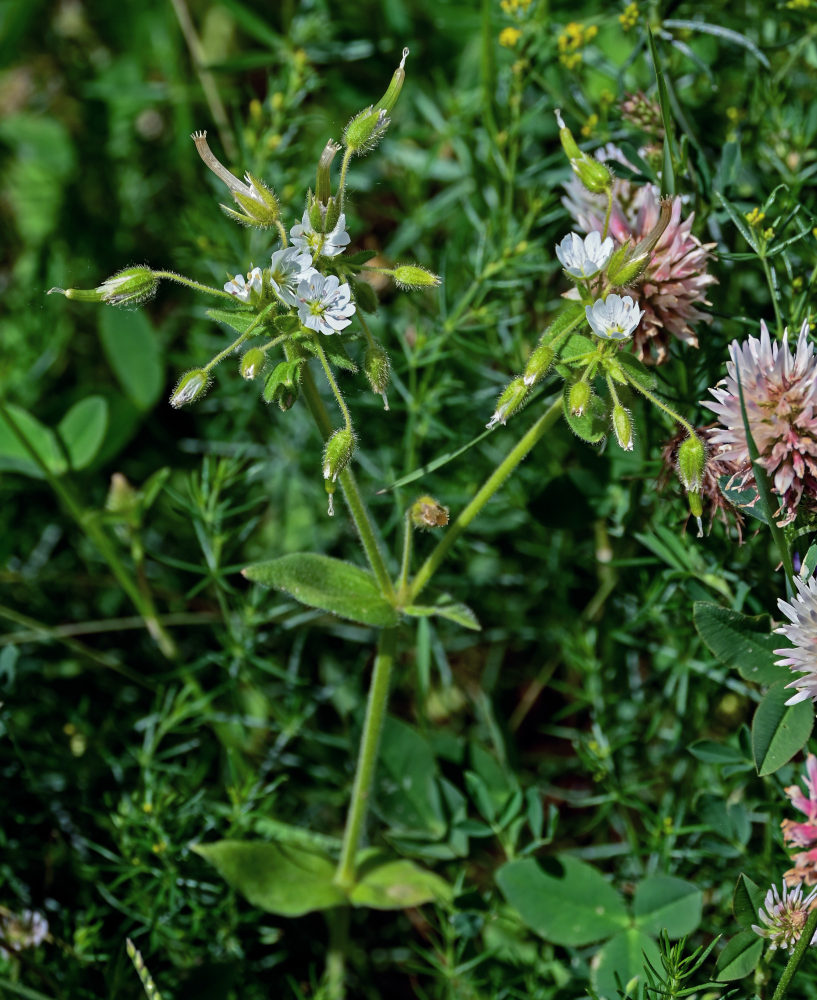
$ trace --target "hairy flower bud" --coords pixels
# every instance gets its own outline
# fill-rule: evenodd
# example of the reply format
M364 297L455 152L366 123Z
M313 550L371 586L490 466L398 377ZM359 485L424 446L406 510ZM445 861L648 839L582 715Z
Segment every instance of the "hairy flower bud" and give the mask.
M560 110L556 108L555 113L559 130L561 144L570 161L571 168L585 187L592 193L605 193L609 191L612 185L613 178L610 170L605 164L580 150L571 132L566 126L561 116Z
M399 265L389 272L398 286L405 290L419 289L425 287L437 287L441 281L439 276L418 265Z
M157 290L159 281L150 268L143 266L136 266L121 270L94 289L70 289L51 288L47 294L59 293L70 299L81 301L98 302L119 306L136 306L151 298Z
M616 403L613 408L612 415L612 423L616 438L621 448L626 451L633 451L633 427L630 415L626 408L619 403Z
M427 495L419 498L413 503L409 511L409 516L413 525L418 528L427 529L446 526L449 521L449 510L440 504L432 497Z
M504 425L509 417L519 410L528 397L529 388L520 376L511 381L504 391L499 396L494 413L486 426L491 429L500 423Z
M222 204L221 207L227 215L240 223L262 229L270 228L276 224L280 214L279 203L274 193L263 182L246 172L244 183L234 176L213 154L206 140L206 132L199 131L191 135L202 160L207 166L230 190L235 201L244 212L237 212Z
M343 133L343 144L350 153L361 155L372 150L383 136L390 122L388 115L398 99L405 76L405 62L410 50L404 47L401 61L385 93L379 102L360 112L349 121Z
M240 366L240 373L243 378L249 381L254 380L262 370L264 366L266 358L264 351L259 348L251 348L241 357Z
M390 383L390 359L385 349L378 341L373 340L366 350L363 367L366 376L374 393L382 395L385 410L389 409L386 391Z
M170 399L170 404L175 408L179 408L199 398L205 393L209 383L209 374L203 369L196 369L188 372L181 377Z
M646 270L652 259L652 252L668 225L672 214L672 199L661 199L659 217L654 227L634 247L629 239L612 255L607 268L607 277L611 285L617 287L625 286L637 280Z
M591 386L585 381L579 380L571 388L568 395L568 406L571 413L575 416L582 416L589 405L592 394Z
M335 431L326 443L323 458L323 473L324 479L335 482L340 474L348 464L354 451L354 437L350 429L342 428Z
M678 450L678 471L679 477L685 489L691 492L699 492L702 485L706 458L704 445L699 436L692 434L683 441Z
M528 359L523 375L523 381L526 386L531 387L540 381L548 371L555 357L554 349L550 344L546 343L536 347Z

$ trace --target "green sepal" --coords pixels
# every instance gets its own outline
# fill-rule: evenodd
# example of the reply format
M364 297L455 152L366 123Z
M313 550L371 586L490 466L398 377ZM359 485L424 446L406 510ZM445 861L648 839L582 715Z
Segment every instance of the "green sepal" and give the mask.
M297 395L300 382L300 366L304 363L304 358L297 358L291 361L280 361L266 380L262 395L265 402L279 401L281 393L293 393Z
M563 412L568 425L578 437L590 444L598 444L606 437L609 424L609 418L606 405L602 399L596 395L592 396L584 413L580 416L575 415L570 411L569 399L572 383L565 383L563 394Z
M379 301L376 293L372 286L366 281L350 278L349 280L356 305L365 313L372 314L376 312L379 307Z
M402 613L412 617L428 617L435 616L444 618L471 630L480 631L481 627L473 611L465 604L453 602L447 595L443 595L433 606L422 606L412 605L401 608Z

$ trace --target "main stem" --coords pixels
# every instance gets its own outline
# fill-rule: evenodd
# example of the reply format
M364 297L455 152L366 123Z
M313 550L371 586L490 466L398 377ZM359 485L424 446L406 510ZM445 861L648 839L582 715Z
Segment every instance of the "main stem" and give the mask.
M347 467L338 477L346 502L362 543L370 566L384 595L388 600L393 601L395 596L393 584L389 573L371 520L353 474ZM306 364L301 366L303 391L306 402L322 436L326 439L332 434L332 423L319 394L310 367Z
M344 832L341 854L334 881L343 889L350 889L355 884L355 861L364 827L377 760L382 726L386 710L396 642L396 629L390 628L381 631L368 697L367 706L352 794Z
M488 478L469 504L464 508L443 536L420 569L412 582L410 589L409 603L413 603L432 577L451 548L486 504L551 426L556 422L562 411L561 394L523 436Z

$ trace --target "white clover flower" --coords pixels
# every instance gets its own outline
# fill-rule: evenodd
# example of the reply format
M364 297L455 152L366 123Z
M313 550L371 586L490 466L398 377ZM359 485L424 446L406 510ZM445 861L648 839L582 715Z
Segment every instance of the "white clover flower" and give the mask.
M292 306L297 305L297 291L301 281L309 277L314 270L312 266L312 257L297 246L290 246L276 251L271 255L270 280L274 293L286 304Z
M351 300L349 283L340 284L337 275L324 276L315 270L310 276L301 280L297 293L299 319L305 327L327 335L339 332L349 325L356 310L355 304Z
M263 286L263 278L261 269L257 267L248 273L246 282L243 275L238 274L231 280L224 284L224 291L245 303L254 304L261 297Z
M587 320L595 334L602 339L621 341L628 339L633 333L643 316L643 312L629 295L622 297L614 293L601 300L596 300L591 306L587 306L585 310Z
M307 209L303 215L301 224L296 225L291 228L290 233L293 245L300 250L308 252L314 257L320 256L333 257L341 254L350 241L345 224L345 214L341 213L334 228L329 233L323 233L315 230L312 226Z
M792 671L803 675L786 686L796 689L796 693L785 704L792 705L808 699L817 702L817 581L813 578L807 582L798 576L793 580L798 593L789 604L782 599L778 599L778 607L792 624L786 624L775 630L777 634L783 635L793 644L793 648L783 648L775 650L775 654L783 657L776 665L790 667Z
M600 272L607 264L613 252L614 242L610 236L602 242L600 232L592 231L584 239L576 233L570 232L555 248L556 255L566 272L575 278L591 278Z
M801 883L791 890L783 882L783 894L779 895L776 884L769 889L764 900L764 908L758 909L758 916L765 926L752 925L752 930L760 936L768 939L770 950L778 949L791 950L799 940L811 909L815 904L817 893L817 886L803 899ZM817 941L817 931L809 943L813 946Z
M36 947L47 938L49 931L49 925L45 917L39 912L26 909L18 914L7 911L0 915L0 936L7 948L0 947L0 956L6 958L10 957L10 952L18 953L23 950Z

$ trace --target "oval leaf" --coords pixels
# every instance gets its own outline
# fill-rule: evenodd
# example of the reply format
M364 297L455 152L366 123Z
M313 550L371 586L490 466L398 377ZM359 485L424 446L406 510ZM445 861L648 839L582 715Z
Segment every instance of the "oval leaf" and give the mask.
M382 910L398 910L417 906L433 901L446 902L451 900L451 889L443 879L432 872L423 869L404 859L390 859L376 851L369 857L358 860L357 882L348 895L352 905Z
M657 936L664 930L672 940L695 931L700 924L702 908L702 894L694 885L679 878L663 875L645 878L635 889L633 908L636 926L646 933Z
M144 313L135 311L124 311L113 308L106 308L99 313L99 336L108 362L128 398L142 411L151 409L162 393L164 377L162 360L157 334Z
M88 397L72 406L60 422L57 429L68 454L72 469L80 469L89 465L96 455L104 439L108 424L108 404L104 397L96 395Z
M693 618L696 629L710 651L726 666L737 670L743 679L764 685L773 684L791 675L787 668L776 666L774 650L781 643L771 632L771 620L765 615L752 617L706 602L695 602L693 609Z
M479 631L481 627L473 611L464 604L441 600L439 604L428 606L409 605L401 609L404 614L414 617L425 617L438 616L454 622L467 629Z
M790 760L806 743L812 731L814 720L814 708L810 700L789 706L784 703L792 696L792 690L786 687L786 681L780 681L771 687L758 706L752 724L752 748L758 775L765 776L772 774Z
M302 603L362 624L378 627L390 627L396 624L398 619L396 610L382 595L374 577L369 573L346 562L325 556L307 553L296 553L245 568L243 575L249 580L284 591Z
M25 410L13 404L8 404L7 409L12 420L47 467L52 473L59 475L66 471L67 466L54 433ZM0 413L0 470L19 472L35 478L44 479L43 472Z
M762 906L765 893L752 879L742 873L738 879L733 896L733 911L737 920L742 926L749 928L758 921L758 912Z
M194 846L196 852L215 867L224 879L252 904L268 912L292 917L341 905L346 902L345 894L333 883L335 864L328 856L303 846L245 841L224 840L213 843Z
M731 939L718 957L716 980L721 981L728 981L743 978L756 970L759 961L763 950L764 940L751 930L744 930Z
M637 976L642 983L644 978L645 956L655 968L661 968L660 953L654 940L638 928L629 928L617 934L600 949L593 963L591 976L593 985L600 996L612 1000L619 997L617 981L624 987ZM631 996L640 994L627 993Z
M568 855L560 855L555 860L554 873L546 872L533 858L508 862L497 871L496 880L507 901L517 912L525 925L548 941L559 945L580 946L604 939L622 930L629 922L626 908L621 897L596 869Z

